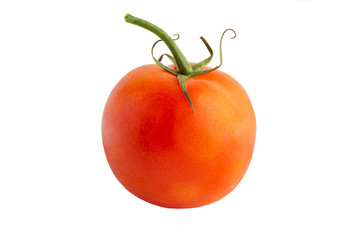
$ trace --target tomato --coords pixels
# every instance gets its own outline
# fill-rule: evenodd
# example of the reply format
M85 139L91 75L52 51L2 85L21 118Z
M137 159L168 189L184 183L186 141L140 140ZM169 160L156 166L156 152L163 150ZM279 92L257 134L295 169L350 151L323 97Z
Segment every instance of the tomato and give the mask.
M116 177L126 189L141 199L153 204L170 208L189 208L203 206L214 202L224 197L234 189L243 177L249 165L253 153L256 129L256 122L253 107L247 94L243 88L234 78L219 70L215 70L205 74L194 76L185 80L188 93L195 111L191 110L187 99L179 86L179 82L177 77L155 64L150 64L139 67L131 71L122 78L113 89L105 105L102 122L102 134L104 150L111 169ZM169 69L177 69L174 65Z

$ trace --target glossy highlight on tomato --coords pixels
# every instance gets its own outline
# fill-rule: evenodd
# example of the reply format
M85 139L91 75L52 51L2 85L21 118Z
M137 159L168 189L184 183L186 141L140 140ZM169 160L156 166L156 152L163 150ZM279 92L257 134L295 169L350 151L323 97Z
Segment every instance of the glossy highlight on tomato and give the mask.
M139 198L156 205L171 208L190 208L203 206L219 200L232 191L242 179L249 165L253 152L255 142L256 122L253 107L247 94L241 85L233 78L220 70L216 70L190 77L185 79L186 90L191 99L190 103L179 83L179 77L155 64L140 66L126 74L116 85L107 100L103 114L102 125L102 136L105 153L109 164L115 176L126 189ZM180 70L173 64L169 69ZM209 70L209 67L201 67L202 71ZM189 104L193 106L193 112Z

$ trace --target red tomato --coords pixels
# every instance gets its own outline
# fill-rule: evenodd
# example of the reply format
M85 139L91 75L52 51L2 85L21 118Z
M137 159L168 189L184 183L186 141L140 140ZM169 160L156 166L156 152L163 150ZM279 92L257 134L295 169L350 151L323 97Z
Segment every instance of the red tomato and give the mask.
M105 153L112 171L126 189L141 199L156 205L172 208L188 208L197 207L209 204L222 198L234 189L243 177L249 165L254 147L256 127L255 115L248 96L240 84L230 76L218 70L185 80L195 111L191 111L189 104L179 86L178 78L154 64L138 67L130 72L120 80L111 93L105 106L102 123L102 134Z

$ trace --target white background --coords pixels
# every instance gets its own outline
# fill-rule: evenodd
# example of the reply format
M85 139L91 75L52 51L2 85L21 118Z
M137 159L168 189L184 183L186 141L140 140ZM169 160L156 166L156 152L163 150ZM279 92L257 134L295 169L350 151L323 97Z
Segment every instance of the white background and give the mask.
M360 37L359 33L360 9L358 1L241 0L237 1L139 1L82 1L78 0L48 1L9 1L0 2L0 239L198 239L360 239L360 167L360 117L359 113L360 93ZM146 203L127 192L112 174L103 152L100 127L103 108L108 95L120 78L135 67L151 63L150 48L157 39L152 33L123 21L126 13L146 19L160 26L170 34L180 33L179 46L190 61L198 62L209 55L198 37L204 36L213 47L216 56L210 66L219 64L218 43L223 30L230 27L237 31L238 37L231 41L229 32L224 40L224 63L221 69L236 78L247 91L252 101L257 118L257 136L255 150L249 170L237 188L221 201L201 208L180 210L162 208ZM159 55L166 50L162 45L154 51Z

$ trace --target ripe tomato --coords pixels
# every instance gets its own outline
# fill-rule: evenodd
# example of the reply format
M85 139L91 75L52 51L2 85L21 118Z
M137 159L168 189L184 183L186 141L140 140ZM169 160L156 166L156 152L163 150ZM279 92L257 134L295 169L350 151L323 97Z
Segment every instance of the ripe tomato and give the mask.
M234 189L243 177L249 165L254 148L256 124L253 108L248 96L240 84L230 76L218 70L186 79L186 85L196 112L191 111L189 104L180 89L177 77L154 64L139 67L133 70L121 79L112 91L105 106L102 123L102 134L105 153L113 173L126 189L141 199L156 205L173 208L186 208L197 207L209 204L222 198Z

